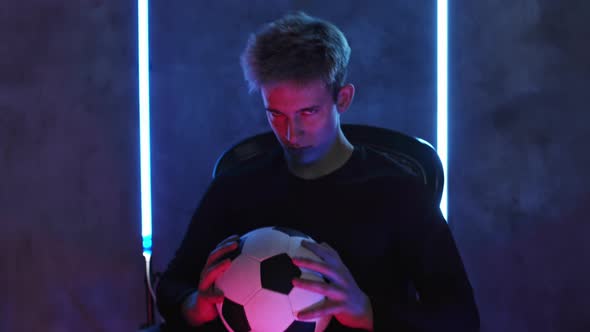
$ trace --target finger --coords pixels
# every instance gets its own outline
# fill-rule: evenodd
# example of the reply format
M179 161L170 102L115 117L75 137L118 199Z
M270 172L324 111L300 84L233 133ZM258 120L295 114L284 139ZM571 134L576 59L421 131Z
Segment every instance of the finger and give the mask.
M236 234L235 234L226 238L219 243L216 247L217 248L222 246L229 242L236 241L240 238L240 236Z
M324 260L331 260L338 257L336 253L332 248L321 245L317 243L305 240L301 240L301 246L309 250Z
M330 315L334 315L344 310L344 303L340 302L328 301L324 301L321 305L316 307L312 306L301 311L297 314L297 319L303 320L307 320Z
M228 242L222 245L223 246L218 246L209 256L206 263L206 266L210 265L215 262L228 253L237 249L239 245L237 241L233 241L235 242Z
M329 300L341 301L345 299L346 295L342 288L337 285L333 284L328 284L323 282L299 278L295 278L291 281L294 287L306 290L326 296Z
M220 275L226 271L231 265L231 259L225 259L218 263L213 265L206 270L201 279L199 286L199 291L205 291L209 289L214 283Z
M308 258L300 257L293 257L292 260L293 264L300 268L307 269L321 274L330 280L336 283L341 284L346 284L344 277L339 274L333 267L324 262L319 262Z

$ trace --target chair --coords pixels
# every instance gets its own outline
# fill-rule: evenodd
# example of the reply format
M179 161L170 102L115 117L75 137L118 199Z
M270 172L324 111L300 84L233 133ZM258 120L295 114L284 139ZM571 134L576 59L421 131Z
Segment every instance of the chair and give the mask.
M381 153L407 170L410 174L419 176L435 195L436 203L440 205L444 183L444 174L442 164L434 147L423 139L392 130L368 125L348 124L343 124L342 129L344 134L353 145L360 145L369 147ZM227 171L264 157L277 149L280 145L273 132L268 131L245 139L235 144L221 154L214 166L212 177L214 178Z

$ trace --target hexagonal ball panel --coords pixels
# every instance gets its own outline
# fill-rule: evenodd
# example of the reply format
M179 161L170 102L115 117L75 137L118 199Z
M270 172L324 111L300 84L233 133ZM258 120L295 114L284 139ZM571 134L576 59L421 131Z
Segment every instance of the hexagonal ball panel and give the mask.
M292 283L292 279L301 276L301 270L293 264L291 258L285 253L268 258L260 263L260 271L262 288L274 291L285 295L289 294L293 287Z
M262 289L256 293L244 307L248 320L253 331L260 332L272 332L283 331L288 328L295 319L292 313L291 307L287 296L268 290Z
M239 304L245 304L252 295L262 287L260 273L260 263L256 260L245 255L241 255L232 261L230 268L223 273L216 281L216 286L223 291L225 297Z
M243 246L242 253L261 261L278 254L287 252L289 245L289 241L290 237L285 233L275 230L271 227L267 227L263 228L257 229L246 234L243 237L245 241Z
M300 288L294 287L288 295L291 305L293 311L295 315L300 311L319 302L323 301L325 297L323 295ZM301 278L315 281L324 282L323 278L314 273L302 272Z

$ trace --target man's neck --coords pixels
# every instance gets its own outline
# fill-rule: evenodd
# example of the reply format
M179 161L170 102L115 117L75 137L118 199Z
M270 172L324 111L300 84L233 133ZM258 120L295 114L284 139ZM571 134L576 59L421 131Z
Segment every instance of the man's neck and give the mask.
M354 148L341 131L340 131L327 153L319 160L308 165L297 164L288 162L288 166L291 173L300 178L307 179L315 179L331 173L343 166L350 158L353 152Z

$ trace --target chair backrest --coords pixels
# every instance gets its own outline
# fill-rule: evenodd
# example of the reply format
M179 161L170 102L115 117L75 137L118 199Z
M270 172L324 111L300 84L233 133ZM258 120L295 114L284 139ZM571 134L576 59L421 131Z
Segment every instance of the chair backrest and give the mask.
M436 151L433 146L423 139L389 129L366 125L350 124L343 124L342 129L344 134L353 145L369 147L377 151L407 170L408 172L421 178L427 186L431 188L435 196L437 205L440 204L444 183L444 173L442 164ZM226 171L266 156L281 146L272 131L268 131L242 140L228 149L218 158L213 171L213 178Z

